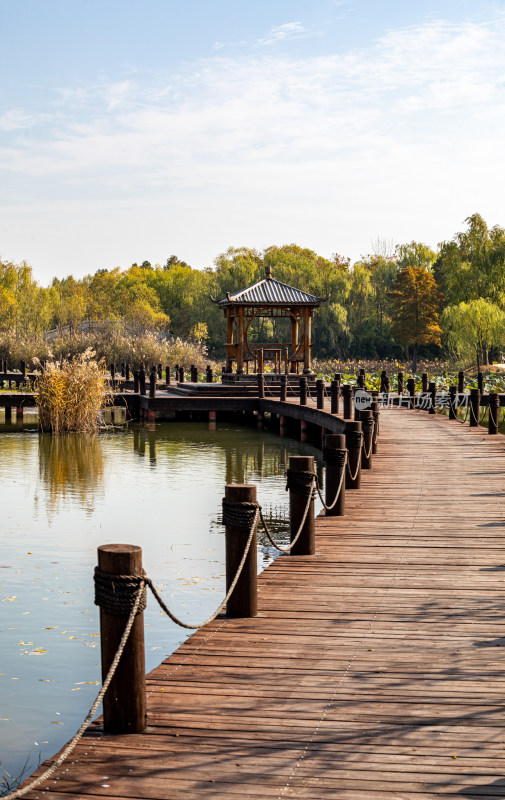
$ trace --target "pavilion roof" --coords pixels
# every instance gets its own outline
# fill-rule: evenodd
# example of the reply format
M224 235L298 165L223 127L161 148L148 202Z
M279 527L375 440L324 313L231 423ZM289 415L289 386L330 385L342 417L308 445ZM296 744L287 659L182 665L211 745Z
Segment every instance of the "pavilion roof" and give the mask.
M267 275L264 279L249 287L233 293L227 293L225 298L221 299L217 304L222 307L232 305L285 306L298 305L317 306L328 298L318 297L279 281Z

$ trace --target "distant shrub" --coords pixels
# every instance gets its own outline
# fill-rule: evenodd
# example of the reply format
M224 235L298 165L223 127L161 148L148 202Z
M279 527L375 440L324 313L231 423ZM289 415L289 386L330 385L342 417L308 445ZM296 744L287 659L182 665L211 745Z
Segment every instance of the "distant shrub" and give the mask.
M193 363L201 371L209 361L205 344L200 341L187 341L180 338L170 337L156 331L152 331L136 334L121 323L116 324L104 323L101 327L88 332L68 333L55 336L51 341L47 341L41 336L18 336L12 331L0 332L0 355L6 358L11 368L18 368L22 359L29 367L36 360L55 359L53 360L70 359L91 349L95 352L97 361L103 359L106 364L126 362L136 369L142 362L147 366L160 363L164 366L178 364L188 370Z

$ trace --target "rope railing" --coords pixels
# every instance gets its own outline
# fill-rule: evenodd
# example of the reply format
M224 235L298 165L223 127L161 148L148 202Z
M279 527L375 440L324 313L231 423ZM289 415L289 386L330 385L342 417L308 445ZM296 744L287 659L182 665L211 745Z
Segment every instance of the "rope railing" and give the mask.
M314 499L315 493L315 485L317 481L317 477L315 473L306 473L311 475L312 479L308 488L307 495L307 500L302 518L297 532L288 545L284 547L277 544L274 540L262 513L261 506L258 506L260 515L261 524L266 535L272 546L282 553L289 553L294 547L302 534L309 511L311 503ZM289 477L290 471L287 471L288 481L286 485L286 490L293 489L295 479ZM304 473L298 472L291 475L303 475ZM303 485L300 481L300 487L305 488L307 484ZM301 489L299 493L305 492Z
M346 437L350 438L354 449L359 450L355 472L353 473L350 466L349 459L347 459L346 465L347 473L352 483L356 480L360 472L361 466L363 447L362 448L363 440L363 433L360 431L347 431Z
M347 451L344 451L345 455L343 461L339 482L334 499L331 504L327 504L323 498L319 480L316 475L316 486L319 497L321 502L323 506L326 511L332 511L335 507L340 497L344 482L346 472L347 458Z
M459 407L457 404L455 407L451 397L450 396L449 401L453 413L455 417L455 420L461 424L465 424L467 420L470 409L470 404L467 404L466 409L465 416L463 420L459 419L458 415Z
M73 751L84 734L106 693L113 678L129 637L135 618L139 612L139 607L145 591L145 579L141 577L131 610L115 656L112 662L104 682L94 702L77 732L67 745L54 763L37 778L24 787L4 796L4 800L15 800L24 796L48 780L65 761Z

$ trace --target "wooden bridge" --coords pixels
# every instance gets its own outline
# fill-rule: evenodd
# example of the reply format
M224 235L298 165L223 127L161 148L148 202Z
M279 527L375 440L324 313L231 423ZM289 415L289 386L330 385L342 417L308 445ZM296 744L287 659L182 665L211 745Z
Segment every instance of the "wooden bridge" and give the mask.
M346 517L318 517L316 556L279 557L259 578L259 616L251 619L220 618L198 631L148 676L148 729L144 734L104 736L99 724L93 724L68 761L46 784L26 796L48 800L94 796L113 798L283 798L362 800L431 800L441 795L488 800L505 797L505 720L503 552L505 493L504 438L442 418L402 408L381 413L381 436L373 470L362 473L362 490L346 492Z

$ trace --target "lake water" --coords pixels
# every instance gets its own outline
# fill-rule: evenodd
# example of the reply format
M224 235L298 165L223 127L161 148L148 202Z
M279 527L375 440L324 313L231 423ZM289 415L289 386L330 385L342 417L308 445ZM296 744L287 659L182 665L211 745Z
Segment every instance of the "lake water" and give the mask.
M100 686L99 614L93 600L93 574L97 546L113 541L142 545L144 567L178 617L192 623L205 619L219 604L225 592L224 561L224 529L221 523L221 501L226 483L256 483L259 500L281 543L288 541L288 504L284 474L290 454L313 454L321 471L320 451L298 441L221 422L213 432L206 423L166 423L146 428L134 427L99 436L72 434L59 437L40 435L30 422L17 431L0 424L0 785L5 772L17 777L28 757L30 771L70 739L82 721ZM156 666L190 634L167 620L151 596L145 614L147 671ZM258 566L262 570L277 554L260 535Z

